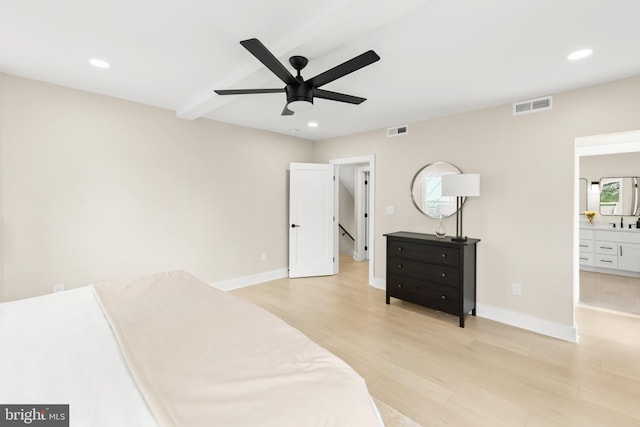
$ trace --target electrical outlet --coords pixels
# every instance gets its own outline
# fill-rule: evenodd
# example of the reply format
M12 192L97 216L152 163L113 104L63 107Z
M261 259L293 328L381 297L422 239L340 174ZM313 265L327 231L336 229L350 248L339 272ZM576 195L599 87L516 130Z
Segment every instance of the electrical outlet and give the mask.
M53 292L59 292L64 291L65 287L64 288L64 284L57 284L53 286Z
M513 295L520 296L521 296L522 290L522 285L519 283L513 283L512 286L512 291Z
M268 257L268 256L267 252L262 252L261 255L261 260L263 261L267 261Z

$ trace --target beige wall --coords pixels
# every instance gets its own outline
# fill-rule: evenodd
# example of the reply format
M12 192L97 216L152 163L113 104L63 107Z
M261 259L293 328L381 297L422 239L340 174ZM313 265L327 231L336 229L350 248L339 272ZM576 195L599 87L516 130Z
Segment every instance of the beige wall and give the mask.
M186 269L209 283L287 268L287 208L288 166L290 161L307 162L312 160L312 143L301 139L204 120L188 121L176 118L173 112L12 76L0 74L3 85L0 93L2 149L1 180L3 227L4 300L10 300L51 292L54 284L61 283L70 288L93 282L174 269ZM268 252L268 261L261 261L261 252Z
M465 172L475 172L481 174L481 196L469 200L464 211L464 231L467 236L483 239L478 248L478 314L495 318L518 318L512 323L525 325L542 324L541 330L549 326L573 328L573 223L575 216L573 202L575 137L631 130L640 128L640 76L554 95L554 110L514 117L508 105L410 124L408 135L387 139L385 129L315 143L315 161L371 154L376 155L375 260L375 278L385 278L385 246L384 233L402 230L433 233L436 222L419 213L412 204L407 191L413 175L421 166L436 161L449 161ZM522 283L522 296L511 295L512 282ZM395 215L385 215L385 206L395 206ZM449 230L455 230L455 220L449 217L447 224Z
M579 176L582 178L586 178L589 182L594 181L599 181L603 177L621 177L640 176L640 151L633 153L623 153L580 157L579 165L580 169Z

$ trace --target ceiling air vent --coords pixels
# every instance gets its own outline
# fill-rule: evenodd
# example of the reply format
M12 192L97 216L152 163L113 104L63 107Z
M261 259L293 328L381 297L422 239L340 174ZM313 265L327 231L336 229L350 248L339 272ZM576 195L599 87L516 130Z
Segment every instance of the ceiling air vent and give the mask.
M408 127L407 125L403 125L401 126L400 126L388 128L387 133L388 137L392 137L397 136L404 135L408 133Z
M538 98L522 101L517 102L513 104L513 115L517 115L548 110L552 109L552 96Z

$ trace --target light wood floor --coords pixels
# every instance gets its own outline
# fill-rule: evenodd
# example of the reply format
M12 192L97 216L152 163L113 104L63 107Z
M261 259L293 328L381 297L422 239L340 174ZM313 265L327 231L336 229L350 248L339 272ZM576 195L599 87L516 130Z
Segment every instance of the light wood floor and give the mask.
M580 271L580 303L586 305L640 315L640 278L634 278L609 274L584 271Z
M640 426L640 317L619 315L604 311L582 307L577 308L581 343L573 344L529 332L478 317L468 317L464 330L457 326L457 318L394 299L386 306L384 292L367 286L367 263L355 263L348 257L341 258L341 274L329 277L301 279L282 279L236 290L234 294L251 301L274 313L347 362L366 379L371 394L425 426L525 426L529 427L550 426Z

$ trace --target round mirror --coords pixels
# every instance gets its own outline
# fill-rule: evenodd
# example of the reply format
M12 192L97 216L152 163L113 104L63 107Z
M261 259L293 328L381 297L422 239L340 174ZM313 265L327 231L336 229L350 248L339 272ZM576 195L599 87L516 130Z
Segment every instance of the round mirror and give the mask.
M433 218L447 217L456 213L456 197L442 196L442 181L441 176L449 174L460 174L461 172L457 167L445 162L436 162L425 166L416 173L411 184L411 193L413 202L417 209L426 215Z

